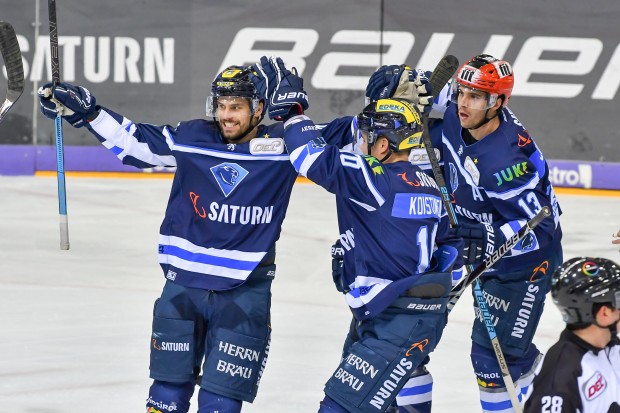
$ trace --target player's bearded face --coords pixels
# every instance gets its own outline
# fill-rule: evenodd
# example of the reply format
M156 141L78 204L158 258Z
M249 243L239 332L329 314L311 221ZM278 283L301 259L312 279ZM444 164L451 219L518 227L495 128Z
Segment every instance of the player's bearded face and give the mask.
M249 99L240 97L218 97L217 110L218 123L222 134L224 138L230 141L235 141L245 135L248 130L256 121L252 122L252 117Z

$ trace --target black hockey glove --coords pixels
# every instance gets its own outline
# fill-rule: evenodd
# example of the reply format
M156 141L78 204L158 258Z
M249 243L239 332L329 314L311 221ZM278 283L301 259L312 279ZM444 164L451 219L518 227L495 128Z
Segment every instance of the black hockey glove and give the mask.
M332 275L334 283L338 292L347 293L349 289L344 278L344 271L343 267L344 261L344 249L341 242L339 238L331 248L332 264Z
M37 93L39 97L41 113L45 116L51 119L55 119L58 113L73 126L77 128L84 126L87 120L92 120L96 110L96 100L86 88L61 82L54 89L52 94L52 83L48 83L40 87Z
M501 231L497 230L490 224L474 223L462 223L456 229L456 235L462 237L464 242L463 257L465 265L477 265L487 256L493 253L500 245L504 244L506 240Z

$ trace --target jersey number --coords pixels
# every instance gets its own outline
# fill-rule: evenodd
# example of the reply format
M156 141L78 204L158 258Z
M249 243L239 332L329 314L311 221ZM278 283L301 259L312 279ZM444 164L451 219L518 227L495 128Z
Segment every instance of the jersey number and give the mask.
M541 400L542 404L541 409L541 413L562 413L563 398L559 396L543 396Z
M419 251L419 255L417 271L418 274L424 273L428 267L430 262L438 224L435 223L432 229L430 238L429 240L429 235L428 226L421 226L417 234L417 244Z
M530 192L524 197L518 199L518 204L528 216L531 220L536 214L542 210L542 207L535 194Z

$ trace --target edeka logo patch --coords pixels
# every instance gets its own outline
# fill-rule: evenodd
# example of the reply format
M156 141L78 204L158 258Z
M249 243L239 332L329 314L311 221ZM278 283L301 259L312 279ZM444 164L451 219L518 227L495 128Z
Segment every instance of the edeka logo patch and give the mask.
M212 173L224 195L228 197L237 186L249 173L247 170L235 163L223 163L210 168Z

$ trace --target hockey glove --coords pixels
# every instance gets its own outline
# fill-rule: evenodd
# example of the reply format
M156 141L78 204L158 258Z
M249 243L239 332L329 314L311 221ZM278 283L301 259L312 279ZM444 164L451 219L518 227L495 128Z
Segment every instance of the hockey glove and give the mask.
M334 283L338 292L347 293L349 289L344 278L344 271L343 267L344 261L344 249L339 238L331 248L332 264L332 275Z
M429 77L432 72L425 72L421 69L416 70L404 65L390 65L379 68L370 78L366 90L366 96L371 100L375 100L387 98L397 98L409 100L416 105L420 113L429 113L432 107L433 99Z
M462 223L456 229L456 235L462 237L464 242L463 257L466 265L477 265L488 255L492 254L496 248L503 244L506 240L502 233L489 224L475 223Z
M410 100L414 103L422 114L427 114L431 111L434 99L432 95L431 85L429 79L431 75L430 71L425 72L420 69L412 71L413 79L410 75L409 82L413 84L414 91L413 92L413 96Z
M262 56L259 63L252 64L252 70L249 76L250 79L255 86L256 92L260 99L267 101L275 89L277 82L277 71L270 65L269 60L266 56ZM281 60L279 57L277 60Z
M409 67L405 65L388 65L390 66L383 65L373 73L369 79L366 89L366 97L373 101L381 99L393 97L394 94L398 86L403 71L408 71Z
M41 111L43 115L51 119L55 119L58 113L73 126L77 128L84 126L88 118L92 117L96 110L96 100L85 87L78 86L74 86L70 84L61 82L54 89L52 84L48 83L40 87L37 93L39 97Z
M261 64L256 67L257 73L265 79L265 85L264 89L267 97L269 112L269 116L271 120L285 121L291 117L302 114L309 106L308 98L306 93L303 89L303 79L297 75L295 68L291 71L286 68L281 58L270 57L267 65L264 65L264 61L261 57ZM272 84L275 72L275 85ZM257 89L263 90L262 85Z

